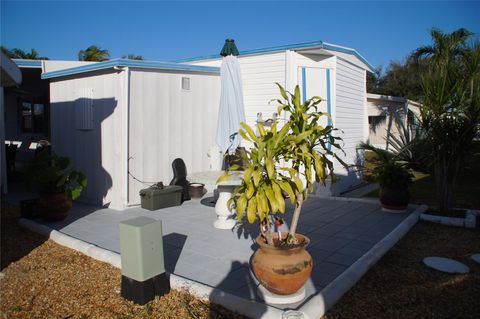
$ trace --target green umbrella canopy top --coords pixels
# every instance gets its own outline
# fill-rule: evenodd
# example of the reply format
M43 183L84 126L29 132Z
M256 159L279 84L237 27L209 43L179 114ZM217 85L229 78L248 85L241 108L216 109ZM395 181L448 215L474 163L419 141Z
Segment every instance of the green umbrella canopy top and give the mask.
M230 55L238 56L239 54L238 50L235 44L234 39L227 39L226 38L225 43L220 53L220 55L224 57Z

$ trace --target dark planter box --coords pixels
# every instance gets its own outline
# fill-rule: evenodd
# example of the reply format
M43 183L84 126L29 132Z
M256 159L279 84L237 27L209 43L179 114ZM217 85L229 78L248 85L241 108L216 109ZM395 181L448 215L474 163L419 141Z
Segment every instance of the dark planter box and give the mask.
M182 201L182 197L183 187L179 186L171 185L173 186L166 186L163 188L159 188L153 187L140 190L141 203L141 207L145 209L151 210L155 210L168 207L177 206L181 205Z

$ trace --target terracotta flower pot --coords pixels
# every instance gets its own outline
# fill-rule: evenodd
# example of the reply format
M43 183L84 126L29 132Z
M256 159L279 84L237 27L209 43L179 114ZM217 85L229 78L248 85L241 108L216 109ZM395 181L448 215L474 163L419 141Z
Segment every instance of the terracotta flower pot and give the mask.
M63 220L67 216L69 212L72 207L72 201L66 193L58 193L54 194L42 194L38 202L38 208L39 212L43 219L50 221L54 221Z
M405 211L408 205L410 199L410 195L408 189L408 188L393 187L389 187L381 186L379 196L380 201L382 208L386 209L390 211Z
M294 246L271 246L265 243L263 238L259 235L255 240L260 247L254 254L252 260L252 268L255 275L262 285L270 292L280 295L289 295L298 291L306 282L309 278L313 267L313 261L311 256L305 249L310 241L307 237L296 233L296 237L299 243ZM275 234L274 243L278 244L278 234ZM281 236L287 236L286 232Z

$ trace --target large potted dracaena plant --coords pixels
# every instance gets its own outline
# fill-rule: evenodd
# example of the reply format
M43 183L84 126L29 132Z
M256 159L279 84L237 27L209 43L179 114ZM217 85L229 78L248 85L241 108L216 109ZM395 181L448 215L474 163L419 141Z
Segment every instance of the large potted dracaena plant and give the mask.
M241 185L233 191L229 204L234 204L239 222L246 215L248 222L253 224L258 217L260 228L260 235L255 239L259 246L252 259L252 268L260 283L270 292L281 295L289 295L298 292L309 278L313 265L311 256L304 248L310 243L307 237L297 233L297 227L303 204L309 192L313 191L314 182L325 183L329 175L334 181L332 157L336 157L328 145L341 149L337 142L338 138L332 135L333 129L331 125L321 126L322 120L330 115L317 110L322 98L313 97L302 102L298 85L292 94L277 83L283 100L278 100L278 114L287 113L290 117L281 128L275 118L270 128L264 127L261 123L257 123L258 137L249 125L241 123L240 136L254 145L244 153L244 170ZM288 233L275 232L275 214L286 212L285 201L287 197L294 206L293 217ZM233 166L223 178L227 179L237 167Z
M72 207L72 200L80 196L81 192L87 186L87 178L83 173L70 167L70 160L66 157L60 156L45 149L41 151L32 159L27 168L26 175L27 187L35 186L39 193L40 198L37 205L41 217L49 221L63 220L67 215Z

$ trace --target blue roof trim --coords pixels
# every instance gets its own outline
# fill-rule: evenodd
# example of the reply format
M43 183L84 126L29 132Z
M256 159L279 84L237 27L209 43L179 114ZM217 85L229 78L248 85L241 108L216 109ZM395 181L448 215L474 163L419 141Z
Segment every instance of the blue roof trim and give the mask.
M324 43L321 41L314 41L316 42L311 42L295 44L278 46L264 48L249 50L239 51L239 55L247 55L280 51L296 48L315 47L320 47ZM194 61L210 59L221 58L220 53L216 54L196 57L192 58L187 58L173 61L179 63L186 62L190 62Z
M375 68L361 55L355 50L350 48L347 48L331 44L325 43L324 43L322 47L323 48L327 50L329 50L339 52L350 54L355 56L365 64L369 67L370 71L374 72Z
M109 61L100 62L69 68L43 73L41 77L42 79L46 79L77 74L94 71L107 69L115 67L132 67L152 69L174 70L185 71L211 73L220 73L220 68L216 67L198 66L181 64L169 62L146 61L140 60L119 59L107 60Z
M375 68L362 56L355 50L353 49L339 46L323 42L324 41L312 41L314 42L309 42L286 45L270 47L266 48L249 50L239 51L239 55L250 55L262 53L267 53L271 52L289 50L293 49L297 49L316 48L314 47L322 48L328 50L350 54L355 56L368 66L373 73ZM215 55L198 56L198 57L175 60L174 62L181 63L221 58L220 54L213 54Z
M18 59L12 59L12 61L14 61L18 67L23 68L42 68L42 60L36 60Z

